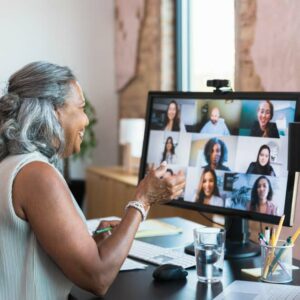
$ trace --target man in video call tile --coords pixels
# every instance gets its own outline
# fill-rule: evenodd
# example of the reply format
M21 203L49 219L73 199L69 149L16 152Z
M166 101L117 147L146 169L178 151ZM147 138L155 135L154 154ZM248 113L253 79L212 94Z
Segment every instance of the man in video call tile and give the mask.
M201 130L200 133L203 134L213 134L226 135L230 135L230 133L227 127L223 118L220 118L220 113L219 108L215 107L211 110L210 119L204 126Z

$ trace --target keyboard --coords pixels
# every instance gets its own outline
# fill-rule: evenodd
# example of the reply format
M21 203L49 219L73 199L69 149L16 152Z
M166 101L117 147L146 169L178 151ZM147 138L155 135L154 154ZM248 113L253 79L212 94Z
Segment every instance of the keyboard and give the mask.
M182 266L183 268L187 268L194 267L196 264L195 257L173 249L165 248L138 240L134 240L133 244L129 252L128 256L142 260L156 265L171 264Z

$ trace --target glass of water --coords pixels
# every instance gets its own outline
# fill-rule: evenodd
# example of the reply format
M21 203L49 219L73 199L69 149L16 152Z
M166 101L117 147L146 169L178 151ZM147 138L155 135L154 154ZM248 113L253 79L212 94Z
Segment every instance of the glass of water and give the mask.
M199 281L207 283L211 283L220 281L222 279L224 259L225 232L225 230L223 229L211 227L203 227L194 229L194 243L196 263L197 273Z

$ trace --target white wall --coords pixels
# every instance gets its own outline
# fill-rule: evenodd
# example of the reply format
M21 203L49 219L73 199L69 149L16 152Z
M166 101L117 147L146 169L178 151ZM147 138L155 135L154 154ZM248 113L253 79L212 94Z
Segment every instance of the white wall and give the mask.
M0 0L0 87L3 88L11 74L29 62L40 60L44 60L62 65L67 65L72 69L82 86L87 96L96 109L98 121L96 128L96 134L98 145L93 154L93 160L88 164L99 165L111 165L117 163L117 121L118 113L117 96L115 91L114 72L114 1L108 0ZM85 171L81 162L72 163L71 174L72 178L83 178Z

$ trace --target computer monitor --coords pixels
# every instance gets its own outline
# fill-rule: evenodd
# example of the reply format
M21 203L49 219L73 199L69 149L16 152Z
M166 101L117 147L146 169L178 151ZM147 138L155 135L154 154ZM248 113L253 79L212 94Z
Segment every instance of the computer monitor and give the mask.
M250 219L269 223L278 224L281 215L285 214L284 226L292 226L293 222L298 178L294 172L287 171L288 149L288 133L289 123L300 120L299 94L295 93L262 92L258 93L250 92L215 92L209 93L197 92L150 92L148 98L145 132L139 179L144 177L150 164L157 166L163 161L167 161L171 173L181 170L185 173L186 185L183 194L176 200L172 201L169 205L210 213L220 214L226 216L227 242L227 257L245 257L256 254L257 250L251 248L248 239L249 234L246 220ZM238 246L243 249L237 250Z

